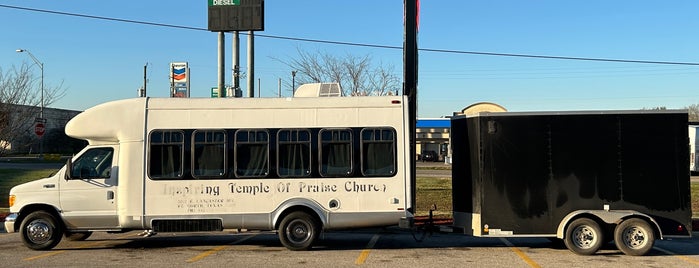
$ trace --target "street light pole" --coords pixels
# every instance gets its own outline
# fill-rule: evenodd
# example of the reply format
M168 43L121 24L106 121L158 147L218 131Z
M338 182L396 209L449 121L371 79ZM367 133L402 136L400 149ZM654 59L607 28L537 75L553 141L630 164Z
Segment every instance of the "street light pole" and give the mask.
M41 94L40 115L40 119L43 125L44 115L44 67L43 63L38 60L30 51L23 49L17 49L16 52L20 53L25 52L29 55L34 62L39 66L41 73ZM43 137L40 137L40 158L43 154Z

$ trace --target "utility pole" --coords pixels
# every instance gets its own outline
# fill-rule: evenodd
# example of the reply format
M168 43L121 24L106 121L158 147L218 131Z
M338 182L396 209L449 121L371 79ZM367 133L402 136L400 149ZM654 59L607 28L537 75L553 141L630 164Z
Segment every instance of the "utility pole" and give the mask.
M142 90L139 94L139 97L145 97L147 92L147 62L144 66L143 79L143 85Z
M403 93L408 99L408 105L409 113L408 117L409 123L409 134L410 152L409 156L412 160L410 165L411 205L408 209L411 213L415 214L416 188L416 179L415 175L416 169L416 130L417 104L418 62L417 30L418 16L418 0L404 0L404 46L403 50L404 54L404 86Z
M293 70L291 71L292 77L292 97L295 93L295 78L297 71Z

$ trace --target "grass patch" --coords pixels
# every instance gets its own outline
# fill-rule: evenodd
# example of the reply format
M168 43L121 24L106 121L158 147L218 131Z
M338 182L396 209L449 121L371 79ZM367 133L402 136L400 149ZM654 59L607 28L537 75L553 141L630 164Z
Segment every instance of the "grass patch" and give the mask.
M437 210L433 212L433 216L440 218L451 218L452 212L451 178L426 178L418 177L416 180L416 192L417 190L416 199L416 216L427 216L432 205L436 205Z
M15 186L20 184L38 179L47 177L56 172L56 169L29 170L21 169L0 169L0 208L4 209L8 208L8 198L10 189Z

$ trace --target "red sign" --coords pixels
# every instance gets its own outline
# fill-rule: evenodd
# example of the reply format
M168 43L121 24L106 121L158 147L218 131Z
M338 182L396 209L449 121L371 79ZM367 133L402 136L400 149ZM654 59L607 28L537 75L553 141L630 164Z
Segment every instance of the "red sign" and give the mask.
M45 128L43 123L36 123L35 128L35 133L38 137L42 137L45 132Z

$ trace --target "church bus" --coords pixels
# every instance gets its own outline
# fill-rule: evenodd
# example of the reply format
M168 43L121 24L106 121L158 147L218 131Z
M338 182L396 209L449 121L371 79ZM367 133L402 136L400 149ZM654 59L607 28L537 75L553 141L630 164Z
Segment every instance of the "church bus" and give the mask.
M10 215L5 223L7 232L20 232L23 243L30 248L40 250L52 249L64 237L71 240L84 240L94 231L121 232L144 229L146 235L159 232L220 231L226 229L277 230L282 244L292 250L307 250L323 230L395 225L409 226L413 219L411 199L409 132L407 96L372 96L368 97L339 97L216 99L192 98L138 98L108 102L86 110L67 123L66 132L69 136L88 141L88 145L53 176L13 187L10 194Z

